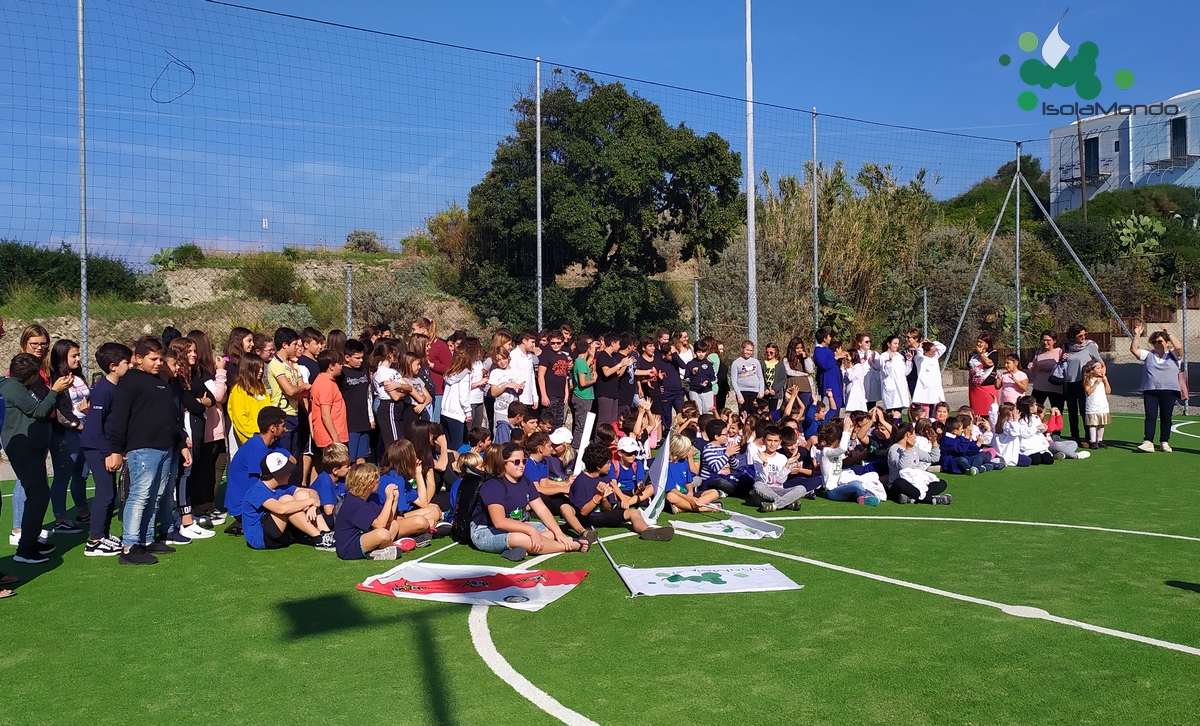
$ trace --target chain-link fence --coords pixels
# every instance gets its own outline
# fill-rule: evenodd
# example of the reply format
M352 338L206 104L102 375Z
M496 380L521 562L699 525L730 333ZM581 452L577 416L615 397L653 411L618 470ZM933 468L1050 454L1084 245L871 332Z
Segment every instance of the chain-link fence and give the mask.
M349 328L386 324L404 332L416 316L434 317L442 333L571 324L584 332L684 330L737 345L750 328L745 220L746 103L740 99L572 67L210 2L90 0L82 26L87 174L81 182L76 4L17 1L0 6L0 91L0 125L9 154L0 163L1 313L11 331L37 320L56 337L81 337L81 189L87 188L88 338L96 343L174 327L207 329L219 340L231 326ZM1121 316L1179 318L1177 284L1200 270L1200 201L1194 188L1200 138L1194 99L1183 101L1178 118L1127 117L1023 142L919 129L764 103L754 104L758 341L809 340L820 325L843 341L859 331L875 336L915 327L948 341L974 288L960 342L984 332L1012 347L1018 334L1086 322L1120 349L1118 329L1027 193L1021 196L1021 295L1017 296L1016 200L997 221L1017 163ZM1073 209L1084 186L1093 202L1090 220ZM1141 196L1095 198L1095 193L1135 185ZM0 359L15 351L17 335L0 342ZM538 253L537 197L540 188L543 220ZM979 265L993 231L995 238L986 266Z

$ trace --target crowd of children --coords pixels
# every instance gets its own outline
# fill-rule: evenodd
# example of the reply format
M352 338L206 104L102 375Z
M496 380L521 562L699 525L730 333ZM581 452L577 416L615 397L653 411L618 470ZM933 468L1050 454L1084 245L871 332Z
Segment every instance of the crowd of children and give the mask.
M749 340L727 366L721 341L662 330L641 339L630 333L576 336L570 326L539 332L498 330L487 344L460 330L441 340L434 320L419 317L402 338L385 326L369 326L355 339L340 331L278 329L270 336L235 327L218 350L200 330L105 343L94 352L99 375L88 385L77 344L30 325L0 387L6 413L2 441L19 479L13 499L16 561L42 564L54 549L46 537L89 530L85 556L116 556L122 564L152 564L179 546L212 537L219 524L257 550L304 542L347 559L388 559L450 533L458 511L464 534L476 548L517 560L529 553L588 550L597 528L628 527L650 541L670 538L671 530L648 523L640 510L656 493L647 473L656 451L666 452L665 501L673 511L716 511L722 497L741 497L764 512L799 508L803 499L821 496L836 501L950 504L945 477L1088 456L1061 434L1062 414L1039 408L1013 355L995 381L999 392L985 416L965 407L951 415L942 388L939 360L946 347L912 332L887 338L877 353L866 334L843 347L822 329L811 357L797 337L783 349L767 344L762 360ZM1088 446L1103 449L1109 387L1103 363L1091 362L1085 374ZM470 502L458 502L460 481L471 479ZM90 503L84 486L89 471L96 484ZM110 535L115 514L121 515L121 538ZM54 465L52 486L44 464L48 453ZM50 505L54 521L42 522Z

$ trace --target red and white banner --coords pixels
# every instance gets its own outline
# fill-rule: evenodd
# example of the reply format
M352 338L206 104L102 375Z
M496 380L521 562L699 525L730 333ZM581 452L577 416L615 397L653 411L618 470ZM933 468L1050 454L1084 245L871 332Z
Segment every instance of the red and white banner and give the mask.
M475 605L493 605L528 611L537 611L564 595L585 578L588 571L563 572L551 570L537 570L533 571L477 565L436 564L420 562L400 565L385 573L371 577L357 586L359 590L397 597Z

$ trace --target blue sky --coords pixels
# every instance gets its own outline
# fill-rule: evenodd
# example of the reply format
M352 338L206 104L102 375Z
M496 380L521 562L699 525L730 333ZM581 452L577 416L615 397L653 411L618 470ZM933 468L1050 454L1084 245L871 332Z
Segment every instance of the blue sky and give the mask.
M156 249L193 240L222 249L339 243L354 226L374 229L395 242L451 200L466 204L466 193L487 168L496 143L511 127L512 98L532 81L531 64L251 13L193 0L88 0L90 237L97 248L142 260ZM1031 30L1043 39L1066 8L1031 2L803 3L758 0L754 14L755 97L762 102L875 121L1008 139L1036 139L1026 150L1043 155L1053 120L1018 109L1019 34ZM744 5L739 2L566 2L559 0L418 3L245 0L254 7L443 42L541 58L558 63L737 97L744 95ZM77 149L75 141L74 2L16 0L0 8L0 99L0 145L12 151L0 165L0 236L48 243L77 239ZM1062 25L1062 37L1077 48L1085 39L1098 43L1102 101L1150 102L1200 86L1193 46L1200 2L1075 2ZM844 161L853 173L864 160L891 164L902 179L925 167L940 197L959 192L1012 156L1011 145L820 118L817 133L822 162ZM631 82L631 87L660 104L669 121L723 134L736 151L744 151L744 108L733 101ZM756 111L757 165L774 174L797 173L811 154L810 116L763 106ZM1130 91L1117 91L1111 77L1119 68L1130 68L1138 79ZM1048 101L1074 101L1074 91L1058 88L1043 94ZM997 60L1003 52L1017 61L1005 69Z

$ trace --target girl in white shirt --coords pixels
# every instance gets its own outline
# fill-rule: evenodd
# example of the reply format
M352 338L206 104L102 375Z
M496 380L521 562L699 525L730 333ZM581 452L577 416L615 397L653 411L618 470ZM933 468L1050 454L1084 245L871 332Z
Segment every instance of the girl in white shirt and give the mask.
M922 354L913 358L913 364L918 370L918 376L915 388L912 395L912 403L921 405L926 409L927 415L932 406L945 400L942 382L941 368L939 364L940 358L946 351L946 346L939 342L925 341L922 345Z
M849 412L866 412L868 408L867 384L868 378L873 376L869 362L862 357L860 351L854 349L843 362L843 383L845 392L845 410Z

